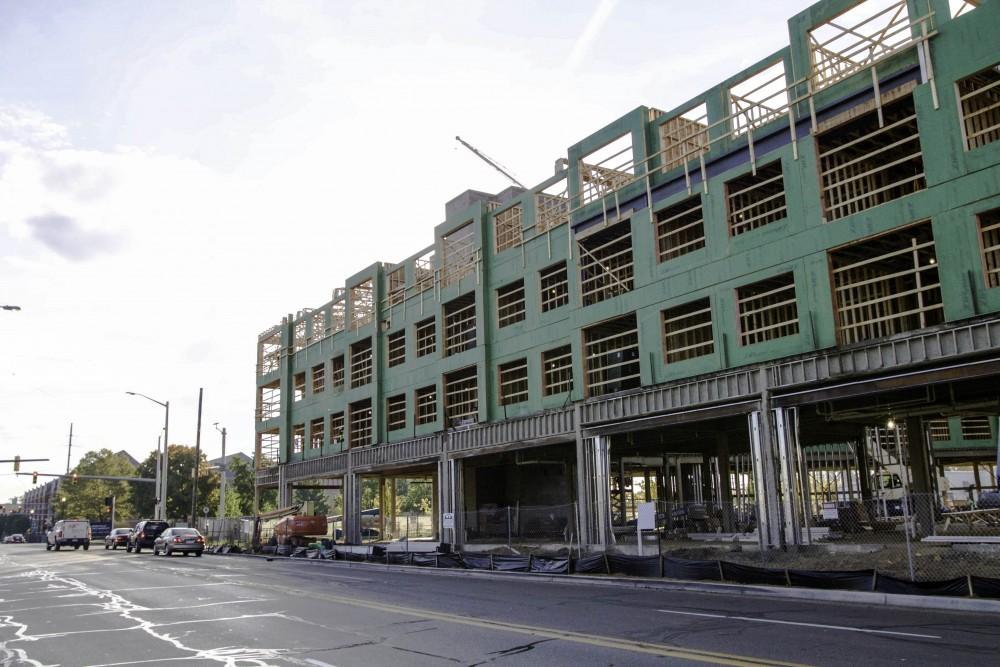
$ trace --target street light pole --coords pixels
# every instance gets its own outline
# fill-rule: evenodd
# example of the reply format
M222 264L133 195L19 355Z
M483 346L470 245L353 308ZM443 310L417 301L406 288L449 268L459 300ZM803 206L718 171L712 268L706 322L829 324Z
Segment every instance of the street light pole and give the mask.
M218 517L223 518L225 515L225 499L227 478L226 478L228 468L226 458L226 439L227 431L225 427L219 428L217 422L212 425L221 433L222 439L222 472L220 484L220 496Z
M159 485L157 485L160 502L155 513L157 519L165 520L167 512L167 484L169 437L169 401L162 402L139 392L126 391L126 395L139 396L159 405L165 409L164 435L163 438L163 452L159 466L158 475L160 479Z

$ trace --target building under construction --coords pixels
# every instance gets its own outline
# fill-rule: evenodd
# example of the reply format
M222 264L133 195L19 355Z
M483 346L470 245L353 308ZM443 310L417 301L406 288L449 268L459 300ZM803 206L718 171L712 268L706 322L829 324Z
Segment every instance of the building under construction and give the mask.
M493 195L469 190L446 204L446 220L434 228L433 244L396 264L373 263L334 288L332 301L288 315L258 337L256 459L258 489L277 488L281 506L290 504L295 488L342 488L341 541L403 537L399 497L421 484L425 508L404 533L462 545L511 532L511 512L498 519L497 509L518 507L515 530L524 537L559 539L597 550L625 539L641 501L657 501L667 518L686 511L725 533L753 530L764 548L801 544L831 505L878 500L888 516L892 494L945 494L946 469L966 467L976 475L971 495L995 485L1000 391L1000 1L824 0L788 20L788 46L670 110L636 107L571 147L546 182ZM913 507L926 531L934 508Z

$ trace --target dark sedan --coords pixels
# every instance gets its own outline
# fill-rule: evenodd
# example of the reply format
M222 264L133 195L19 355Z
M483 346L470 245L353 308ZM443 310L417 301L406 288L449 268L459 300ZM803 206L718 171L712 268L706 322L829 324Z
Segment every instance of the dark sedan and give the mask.
M104 539L105 549L116 549L120 546L127 548L132 531L130 528L115 528Z
M155 540L153 546L154 555L164 554L170 557L174 552L183 554L192 553L198 558L202 555L204 548L204 538L195 528L169 528L161 533Z

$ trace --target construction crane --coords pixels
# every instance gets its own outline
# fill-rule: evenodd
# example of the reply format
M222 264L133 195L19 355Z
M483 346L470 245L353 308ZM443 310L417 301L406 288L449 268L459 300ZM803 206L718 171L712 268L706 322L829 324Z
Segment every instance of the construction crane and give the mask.
M456 135L455 139L478 157L501 173L516 185L523 189L528 189L504 168L504 167L494 160L487 156L465 141L461 137Z

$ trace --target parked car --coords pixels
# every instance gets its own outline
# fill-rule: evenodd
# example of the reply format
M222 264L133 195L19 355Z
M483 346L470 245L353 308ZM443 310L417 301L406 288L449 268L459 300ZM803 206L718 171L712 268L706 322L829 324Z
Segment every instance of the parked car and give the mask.
M161 520L143 520L138 523L131 534L126 551L131 552L140 553L143 548L152 548L156 539L161 533L169 528L169 524Z
M197 558L202 555L204 548L204 539L197 529L191 528L168 528L158 535L154 541L153 548L154 555L163 554L170 557L175 552L185 554L193 552Z
M91 528L89 520L61 520L56 522L47 534L46 550L59 550L65 546L73 546L76 550L82 546L85 550L89 549L91 538Z
M14 534L4 537L4 543L24 543L25 539L23 534Z
M112 549L116 550L119 546L128 547L132 532L132 528L114 528L104 539L105 549Z

